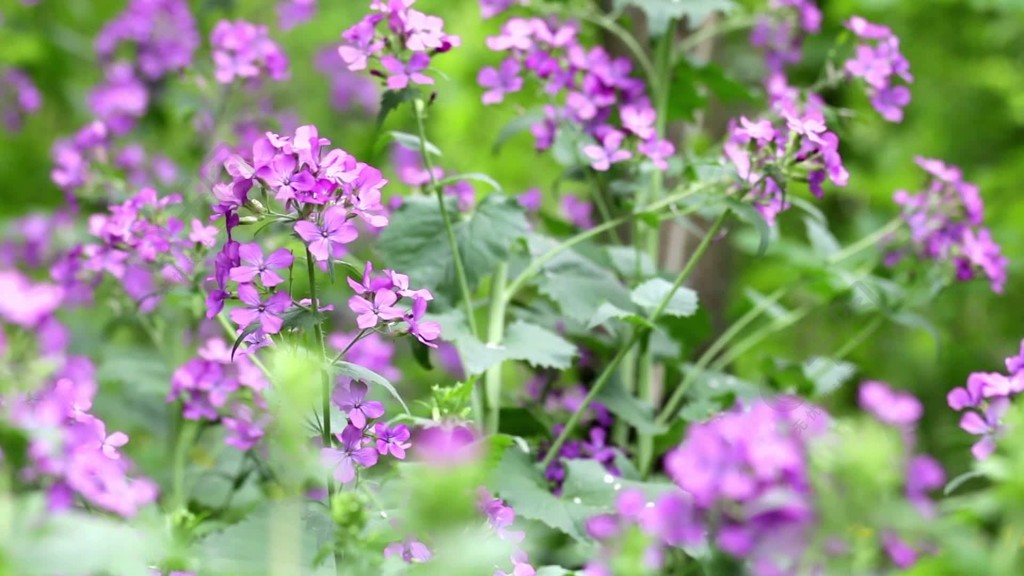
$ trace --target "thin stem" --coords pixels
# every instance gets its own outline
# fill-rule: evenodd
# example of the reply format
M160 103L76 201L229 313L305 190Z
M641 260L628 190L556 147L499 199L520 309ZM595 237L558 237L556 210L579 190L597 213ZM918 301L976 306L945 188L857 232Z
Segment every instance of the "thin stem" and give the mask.
M720 370L748 352L770 336L788 328L807 316L813 310L815 306L806 306L797 309L777 319L740 341L734 347L710 364L710 370L715 371Z
M762 312L781 299L786 292L786 289L779 289L753 307L723 333L698 359L692 368L688 370L681 384L674 391L661 412L656 419L656 424L663 425L675 414L686 393L689 388L710 362L725 346L759 316Z
M504 334L506 307L506 300L501 296L504 292L508 274L508 263L502 262L497 267L492 280L490 305L488 325L488 346L495 346L500 344ZM491 434L498 434L500 420L502 382L502 363L498 362L487 370L485 377L485 390L489 416L487 420L487 431Z
M829 264L835 264L843 261L864 250L876 244L897 230L902 224L902 219L895 218L880 229L828 257L826 262Z
M322 447L330 448L333 444L331 416L330 412L331 398L331 390L329 366L326 345L320 312L316 283L316 276L313 256L307 247L306 253L307 273L311 296L311 308L315 319L314 332L320 350L321 394L321 415L322 419L321 432ZM334 494L335 488L333 480L328 474L327 484L329 504Z
M435 176L433 163L427 149L427 142L425 124L425 102L418 98L414 103L414 108L418 131L420 150L425 168L430 178L430 186L433 190L438 202L445 228L447 238L453 257L454 267L466 313L468 327L473 336L478 336L472 297L454 230L442 190Z
M680 54L685 54L714 37L725 33L750 27L757 23L757 17L749 17L745 18L731 18L719 24L702 27L686 38L676 44L674 51Z
M613 228L631 220L642 214L655 212L696 194L708 188L721 184L720 180L702 183L675 194L666 197L632 213L603 223L588 230L582 232L566 240L533 260L509 285L505 292L504 299L509 302L526 283L533 279L542 270L543 266L563 252L583 242L600 234L609 228Z
M543 469L549 466L578 424L583 414L600 393L605 385L629 351L636 345L650 328L638 327L632 334L630 339L617 353L595 381L587 395L572 415L540 464ZM703 256L725 222L730 213L727 208L716 220L706 234L683 269L676 278L672 286L659 303L646 318L646 325L654 325L667 308L675 294L695 268L696 264Z
M332 365L342 360L355 344L359 342L371 332L369 329L364 329L359 332L331 362Z
M184 509L187 505L188 491L186 485L186 468L188 452L195 442L198 436L200 428L200 422L193 420L184 420L180 429L174 452L174 465L171 510L173 512Z

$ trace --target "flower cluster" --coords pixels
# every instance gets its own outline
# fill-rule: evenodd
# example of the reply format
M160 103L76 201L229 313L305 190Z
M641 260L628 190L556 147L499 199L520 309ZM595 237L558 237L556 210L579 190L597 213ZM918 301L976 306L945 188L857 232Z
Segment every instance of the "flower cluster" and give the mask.
M516 514L513 508L506 505L504 501L495 497L485 488L479 488L477 502L479 511L487 517L489 527L499 539L515 544L521 543L525 537L525 532L511 529L515 521ZM536 572L525 551L517 547L511 555L512 571L495 570L494 576L534 576Z
M375 115L380 105L380 91L378 87L371 79L350 71L339 58L334 47L330 46L319 53L316 58L316 69L330 80L331 89L330 102L334 109L341 112L362 111Z
M277 6L278 19L280 27L284 30L290 30L313 19L316 13L317 7L317 0L281 0Z
M730 122L729 138L723 147L724 154L730 160L744 184L742 189L750 194L757 209L768 223L774 223L776 216L790 206L785 197L786 181L792 173L798 171L806 175L811 191L819 198L823 193L822 185L826 179L838 186L846 186L849 177L838 151L839 139L825 124L822 101L811 94L802 107L795 100L775 102L777 118L752 121L744 117Z
M552 146L562 126L571 126L588 138L581 150L594 171L608 171L612 165L633 158L635 153L646 157L659 169L667 169L666 159L676 152L672 143L659 137L656 128L656 114L647 95L644 82L632 76L632 62L626 57L613 58L601 46L587 50L578 40L578 30L574 25L534 18L512 18L504 24L500 35L488 38L487 45L493 51L510 53L498 68L484 68L479 74L477 82L487 90L482 98L485 105L502 102L506 94L520 91L524 84L521 74L529 72L542 82L544 91L556 101L564 94L563 103L545 106L545 118L532 127L538 149L545 150Z
M915 195L901 189L894 194L894 201L902 207L903 217L910 231L910 246L893 250L886 260L894 264L909 252L923 259L954 263L958 280L970 280L981 274L988 278L994 292L1001 293L1006 280L1008 260L1002 255L999 245L994 242L988 229L983 227L984 206L977 186L964 180L960 169L937 160L919 157L915 161L930 176L926 187Z
M412 8L416 0L372 0L370 7L374 11L342 34L342 44L337 51L350 71L365 70L375 63L371 73L384 79L388 89L401 90L413 85L434 85L434 79L424 73L430 65L432 56L449 51L462 43L460 37L444 33L444 22L442 18L426 14Z
M251 449L257 445L264 435L263 430L268 421L263 393L270 383L244 351L236 355L221 338L210 338L199 348L197 357L190 360L176 370L171 378L171 389L166 399L169 403L180 399L183 403L183 416L190 420L215 422L220 421L229 432L224 443L243 451Z
M886 121L901 122L903 118L903 108L910 102L911 96L908 86L895 84L893 80L898 76L907 84L914 82L909 70L909 63L900 52L898 39L888 27L871 23L860 17L855 16L846 23L846 27L865 43L857 45L854 56L845 63L845 70L851 76L861 78L867 84L869 97L872 105Z
M697 518L706 529L716 517L714 541L717 547L732 555L750 560L753 566L774 566L776 559L791 562L801 557L814 520L813 498L807 461L809 441L824 434L827 418L817 418L809 424L797 420L795 415L768 401L760 401L745 410L737 409L707 422L690 427L682 444L666 456L665 467L670 477L692 500L691 518ZM698 527L691 527L684 532L691 537L699 533ZM774 568L784 571L794 566L781 565ZM756 574L769 574L767 570L756 570Z
M405 460L407 450L413 445L409 442L411 433L403 423L392 427L382 421L373 422L385 415L385 406L379 401L367 400L368 386L361 381L343 381L336 387L332 396L332 403L343 412L349 421L342 433L334 435L339 447L322 447L321 458L338 482L349 485L356 477L358 468L371 468L377 464L379 456L390 455L399 460Z
M766 67L771 75L781 74L786 66L800 62L802 58L802 42L801 33L815 34L819 32L822 20L822 13L813 0L769 0L769 12L760 17L751 32L750 41L752 45L764 50Z
M427 289L410 289L408 276L389 270L384 270L382 275L374 277L372 263L368 261L365 266L364 273L361 283L348 278L348 283L355 293L349 300L348 307L357 316L356 323L360 330L390 330L399 323L404 323L409 333L426 346L436 347L433 341L440 337L440 327L438 323L424 319L428 302L434 298ZM400 305L406 300L412 302L407 309Z
M148 81L157 81L172 73L183 71L191 64L194 53L200 43L195 21L185 0L131 0L125 10L102 29L95 41L95 49L104 62L110 62L116 59L123 44L128 46L127 52L135 56L138 71Z
M237 79L254 81L264 74L276 82L287 79L290 70L287 58L278 45L269 36L267 27L253 24L247 21L219 21L211 33L212 55L215 66L215 79L222 84L230 84Z
M21 130L25 117L38 111L42 104L42 98L35 84L29 75L23 71L15 68L0 69L0 120L5 128L11 132L17 132Z
M1004 432L1003 418L1007 411L1013 398L1024 390L1024 341L1022 341L1019 354L1005 359L1007 374L995 372L975 372L969 376L965 387L954 388L948 395L947 400L950 407L958 411L966 411L961 418L960 425L966 432L982 437L972 448L973 456L979 460L987 459L995 450L997 440Z
M131 462L121 454L120 448L128 442L128 436L121 432L107 433L105 422L91 413L92 404L98 389L94 366L86 359L72 356L42 389L32 394L5 397L1 405L10 422L28 438L28 463L18 474L23 481L45 487L47 491L49 508L55 512L72 507L76 495L90 504L123 516L132 516L143 506L154 501L157 495L157 486L148 479L130 477Z
M519 5L527 5L529 0L479 0L480 10L482 18L486 20L499 15L514 6Z
M73 248L53 267L53 275L67 290L86 297L105 275L116 279L124 290L136 303L140 312L150 312L158 305L166 286L188 284L194 269L192 249L185 236L185 226L181 220L168 214L168 207L181 202L179 194L160 198L152 188L145 188L121 204L110 206L108 213L94 214L89 219L89 232L97 240Z
M15 270L1 270L0 291L6 296L0 308L0 374L9 384L0 400L0 416L13 428L10 432L24 436L26 443L23 467L15 472L17 481L46 489L50 510L59 511L72 507L76 495L91 505L125 516L133 516L140 507L155 500L157 493L156 485L147 479L135 479L128 476L133 464L119 452L129 439L123 432L107 433L106 424L91 412L98 385L95 368L87 358L66 355L67 332L54 316L65 302L66 293L59 285L43 282L35 283ZM30 378L27 389L16 384L27 372L7 374L7 370L17 370L18 358L45 358L55 368L36 389ZM0 463L10 466L18 462L17 456L0 452ZM17 336L9 344L7 336Z

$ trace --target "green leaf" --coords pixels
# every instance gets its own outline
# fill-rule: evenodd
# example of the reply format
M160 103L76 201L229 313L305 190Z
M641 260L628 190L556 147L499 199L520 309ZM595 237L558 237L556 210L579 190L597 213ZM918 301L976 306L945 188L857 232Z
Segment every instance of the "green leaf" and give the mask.
M985 472L978 470L973 470L962 474L950 480L943 490L943 496L948 496L958 489L961 486L972 479L985 477Z
M649 32L653 35L660 36L666 32L671 20L679 21L685 18L692 29L699 28L709 16L716 12L725 12L735 8L735 3L731 0L616 0L616 6L621 7L629 5L635 6L643 11L647 15Z
M803 367L804 376L814 384L814 396L818 397L829 394L837 390L851 380L857 372L857 366L852 363L825 357L814 357L804 362Z
M672 71L670 84L669 88L671 95L668 105L668 121L692 121L695 117L695 111L707 106L707 97L699 90L698 77L698 71L688 60L682 59Z
M760 213L750 204L738 200L734 198L725 198L724 200L728 207L742 220L752 225L758 233L760 239L756 255L761 256L767 251L772 235L771 228Z
M828 229L825 224L811 217L804 217L804 223L807 230L807 235L813 250L821 257L826 258L840 251L841 245Z
M416 135L398 131L391 131L386 134L394 141L411 150L420 151L420 138ZM442 157L442 152L437 146L427 140L424 145L428 153L438 157ZM383 139L380 144L386 144L387 140Z
M470 333L465 317L461 310L451 310L441 314L428 314L427 319L438 323L441 327L441 337L454 345L458 351L467 376L482 374L489 368L506 358L506 352L500 347L486 345Z
M607 407L611 412L636 429L640 434L660 434L668 430L664 427L658 426L654 424L655 417L654 406L648 402L643 401L628 393L622 386L621 382L617 380L612 380L601 390L596 399Z
M443 219L436 200L425 198L407 198L401 208L392 215L391 223L380 235L378 245L388 266L409 275L413 285L425 287L444 295L449 302L454 302L458 293L455 277L454 264ZM491 194L484 198L473 213L463 220L454 223L454 231L470 288L474 290L482 278L490 274L499 263L506 260L513 242L527 234L528 226L523 210L512 198L499 194ZM454 199L447 198L450 214L457 215Z
M673 284L663 279L655 278L645 282L633 290L631 294L631 301L652 313L672 291ZM665 315L680 317L687 317L693 315L698 309L698 297L696 292L686 287L680 286L672 295L663 311Z
M439 185L445 185L454 184L461 181L476 181L486 184L499 193L503 192L501 185L491 177L482 173L466 173L464 174L458 174L445 178L439 182Z
M614 333L614 330L608 325L608 321L612 319L618 319L629 323L638 326L653 328L653 325L647 321L647 319L637 313L622 309L610 303L606 302L600 305L586 325L587 330L600 326L605 326Z
M508 328L502 343L505 350L505 358L524 361L536 368L546 368L563 370L571 367L573 358L578 354L576 346L559 335L540 326L521 321L517 321Z
M529 438L547 435L549 431L537 418L534 411L526 408L510 407L505 407L500 410L500 433L523 438Z
M558 255L546 264L536 281L540 293L551 299L565 315L577 322L586 323L592 319L600 306L606 302L623 309L631 307L628 290L613 273L581 255L576 250L567 250ZM535 258L557 246L557 242L549 238L538 235L527 236L527 245L531 256Z
M384 92L382 96L380 108L377 118L377 126L380 127L384 122L390 113L404 103L413 101L421 96L420 90L413 88L406 88L398 91L390 90Z
M493 154L497 154L506 142L518 134L528 131L535 124L543 120L545 117L543 110L537 109L520 116L514 118L502 127L496 139L492 149Z
M379 374L364 367L343 360L339 360L334 364L341 375L345 376L358 381L371 383L385 388L399 403L407 414L411 413L404 401L391 382Z

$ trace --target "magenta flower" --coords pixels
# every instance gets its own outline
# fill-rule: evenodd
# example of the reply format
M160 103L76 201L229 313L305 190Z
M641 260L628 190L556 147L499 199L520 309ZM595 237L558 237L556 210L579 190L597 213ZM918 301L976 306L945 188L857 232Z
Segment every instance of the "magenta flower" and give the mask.
M326 262L335 256L335 251L344 250L343 245L354 241L358 236L358 231L352 224L348 223L348 212L342 206L331 206L324 211L322 227L307 220L300 221L295 224L294 230L307 245L310 252L318 262Z
M275 199L281 201L293 200L302 193L314 190L317 184L316 178L306 170L295 173L297 162L295 157L291 154L280 154L269 164L260 168L256 172L256 176L263 180L270 188L276 192Z
M896 123L901 122L904 116L903 109L910 103L911 97L911 91L905 86L895 86L893 87L880 89L873 92L871 99L871 104L885 120Z
M987 459L996 449L996 441L1003 431L1002 420L1009 408L1010 404L1009 398L1003 397L992 400L982 412L970 411L963 415L960 422L960 427L971 434L983 437L972 446L972 453L976 459L981 460Z
M655 129L656 113L652 107L645 103L641 106L635 105L624 106L620 112L622 124L625 129L643 140L648 140L652 138L656 135Z
M230 318L243 329L256 322L260 324L262 331L266 334L275 334L281 331L283 323L282 315L292 304L290 295L285 292L277 292L270 295L265 301L260 299L257 289L251 284L241 284L238 288L239 299L248 306L241 308L236 308L231 311Z
M406 48L415 52L426 52L440 48L444 45L445 35L443 31L444 20L439 17L425 14L416 10L408 10L405 15Z
M583 148L583 152L591 161L591 166L594 170L601 171L605 171L609 170L611 165L620 162L630 159L632 157L632 153L621 148L625 136L622 132L615 130L609 130L601 139L601 145L588 145Z
M360 22L343 32L342 37L345 42L338 49L338 53L350 71L364 70L367 65L368 58L380 52L385 43L376 38L376 26L384 17L380 14L371 14L364 17Z
M519 75L522 66L514 59L508 58L503 61L498 69L491 67L486 67L480 70L477 80L481 86L487 89L482 97L482 102L486 105L490 105L500 103L504 100L505 94L517 92L522 89L524 81Z
M435 348L438 346L432 342L440 337L441 331L440 325L436 322L420 320L425 315L428 299L421 297L415 297L411 312L406 317L406 321L409 326L409 333L416 337L420 342L429 347Z
M389 290L378 290L373 296L372 301L359 295L350 297L348 304L350 309L357 314L357 326L363 330L375 327L381 321L385 323L401 319L406 315L404 310L394 306L398 299L397 295Z
M256 25L245 21L239 20L234 22L228 21L219 21L211 33L212 56L215 64L215 78L219 83L228 84L237 78L246 79L255 79L264 73L272 79L278 81L284 80L288 75L288 61L280 47L269 38L267 27Z
M409 441L410 433L408 429L404 424L400 424L394 427L389 427L385 422L378 422L374 428L374 432L377 437L376 444L377 451L381 455L386 455L389 453L396 458L401 460L405 460L406 450L412 446Z
M381 59L381 64L388 73L386 84L390 90L400 90L406 88L410 83L421 85L434 85L434 79L422 73L430 64L430 57L424 53L415 53L410 58L408 63L404 63L399 59L393 56L386 56Z
M231 416L223 417L222 423L228 433L224 443L244 452L253 448L262 440L264 435L263 422L254 421L252 409L246 405L239 405L234 408Z
M341 434L336 434L335 438L339 440L342 445L342 449L326 448L321 449L321 460L333 473L334 479L343 484L347 484L353 481L356 475L356 464L366 469L376 465L378 458L378 453L373 447L362 447L363 435L361 430L350 425L345 428Z
M505 505L504 501L498 498L494 498L486 489L481 488L478 494L478 509L487 516L489 523L500 539L515 542L521 542L525 536L523 531L510 530L515 520L515 511L510 507Z
M288 249L282 248L275 251L265 258L259 245L255 243L244 243L239 246L239 256L242 264L231 269L229 276L232 281L243 283L250 283L258 276L264 287L270 288L282 283L284 279L273 270L288 268L293 264L293 255Z
M898 392L890 388L887 384L877 381L867 381L862 384L859 391L859 403L862 409L870 413L883 423L895 426L909 426L914 424L922 417L923 409L919 400L911 394Z
M332 400L347 416L351 425L360 430L366 427L367 421L381 417L385 412L384 405L378 401L369 401L365 399L368 392L368 386L364 383L357 381L353 381L349 383L337 386L332 395Z
M191 230L189 236L189 241L203 246L207 248L212 248L216 243L216 238L218 234L218 229L212 226L207 226L197 219L192 219L191 224Z
M432 554L428 547L421 542L414 540L407 540L403 542L395 542L388 545L384 550L384 558L398 557L408 564L426 562L432 559Z

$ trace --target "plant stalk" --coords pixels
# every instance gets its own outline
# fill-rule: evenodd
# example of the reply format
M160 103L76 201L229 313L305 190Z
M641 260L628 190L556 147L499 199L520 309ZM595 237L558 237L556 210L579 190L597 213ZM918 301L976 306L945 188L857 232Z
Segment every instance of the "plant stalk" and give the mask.
M506 301L502 296L504 292L508 274L508 263L502 262L497 267L492 280L488 327L487 346L496 346L501 344L505 327ZM500 423L502 380L502 362L499 362L489 368L485 374L485 392L489 416L487 420L487 431L491 434L498 434Z

